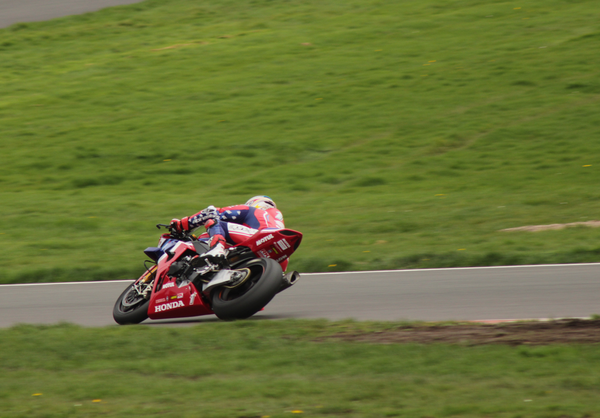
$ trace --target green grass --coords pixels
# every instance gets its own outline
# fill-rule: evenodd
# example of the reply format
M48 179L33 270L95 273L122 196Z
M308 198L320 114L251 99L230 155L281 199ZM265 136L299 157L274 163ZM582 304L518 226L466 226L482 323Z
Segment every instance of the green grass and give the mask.
M23 325L0 330L0 416L7 418L26 417L130 416L135 417L291 417L296 410L299 416L392 417L535 417L546 418L595 416L599 415L600 355L595 345L527 347L349 343L326 340L316 343L315 338L344 332L373 331L393 328L396 324L285 320L281 321L241 321L233 323L206 323L200 326L177 328L136 326L89 329L71 325L39 326Z
M594 0L460 1L259 1L149 0L142 3L44 22L13 25L0 33L0 282L104 279L134 277L141 269L142 249L157 242L153 224L192 214L210 204L226 206L263 192L275 198L284 213L288 227L304 232L305 239L289 267L304 271L595 261L600 261L600 230L580 228L536 233L504 233L501 228L596 219L600 204L598 186L600 68L600 3Z

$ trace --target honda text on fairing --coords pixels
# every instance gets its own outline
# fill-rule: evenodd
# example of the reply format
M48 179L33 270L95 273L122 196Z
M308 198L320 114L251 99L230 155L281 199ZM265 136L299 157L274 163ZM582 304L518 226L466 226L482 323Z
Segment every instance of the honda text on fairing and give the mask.
M158 228L168 228L169 232L161 236L157 247L147 248L144 252L151 260L146 261L147 271L125 290L116 301L113 311L114 320L120 324L137 324L148 318L155 319L176 318L214 314L219 318L228 320L248 318L263 309L276 294L294 284L299 278L298 272L283 273L280 263L284 263L301 243L302 233L284 228L269 228L261 230L243 242L229 248L226 258L217 262L201 255L209 251L209 246L195 237L191 232L178 231L171 226L159 224Z

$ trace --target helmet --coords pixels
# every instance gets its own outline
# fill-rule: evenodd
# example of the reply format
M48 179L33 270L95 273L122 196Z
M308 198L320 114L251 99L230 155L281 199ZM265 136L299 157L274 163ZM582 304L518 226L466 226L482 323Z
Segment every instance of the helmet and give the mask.
M270 197L266 196L262 195L264 196L255 196L248 200L245 204L246 205L252 207L253 207L264 210L270 209L272 208L276 208L276 204L275 203Z

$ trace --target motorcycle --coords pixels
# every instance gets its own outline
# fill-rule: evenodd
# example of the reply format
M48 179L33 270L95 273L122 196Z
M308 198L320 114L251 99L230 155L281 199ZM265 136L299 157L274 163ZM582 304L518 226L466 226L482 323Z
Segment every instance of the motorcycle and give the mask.
M213 314L224 320L245 319L262 310L276 294L295 284L299 278L299 273L295 271L284 274L279 263L288 259L301 243L302 233L289 229L268 228L261 230L245 241L229 248L226 258L221 261L212 261L200 256L209 250L209 246L190 232L179 232L168 225L158 224L157 229L166 228L170 232L162 234L157 247L150 247L143 251L150 259L145 262L146 271L119 296L113 308L113 318L119 325L136 324L148 319L178 318Z

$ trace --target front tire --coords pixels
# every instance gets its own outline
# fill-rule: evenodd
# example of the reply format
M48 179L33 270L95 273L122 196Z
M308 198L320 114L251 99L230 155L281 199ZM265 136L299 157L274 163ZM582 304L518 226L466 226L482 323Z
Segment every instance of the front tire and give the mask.
M236 267L236 270L249 269L249 277L239 286L232 288L219 287L214 290L211 297L212 301L212 309L218 318L226 320L243 319L250 317L262 309L265 305L269 303L278 292L282 285L282 281L283 273L280 265L272 259L266 258L259 258L244 263Z
M138 294L134 287L134 284L130 284L120 296L115 303L113 310L113 317L116 322L121 325L134 324L138 324L148 318L148 309L150 301L145 299Z

